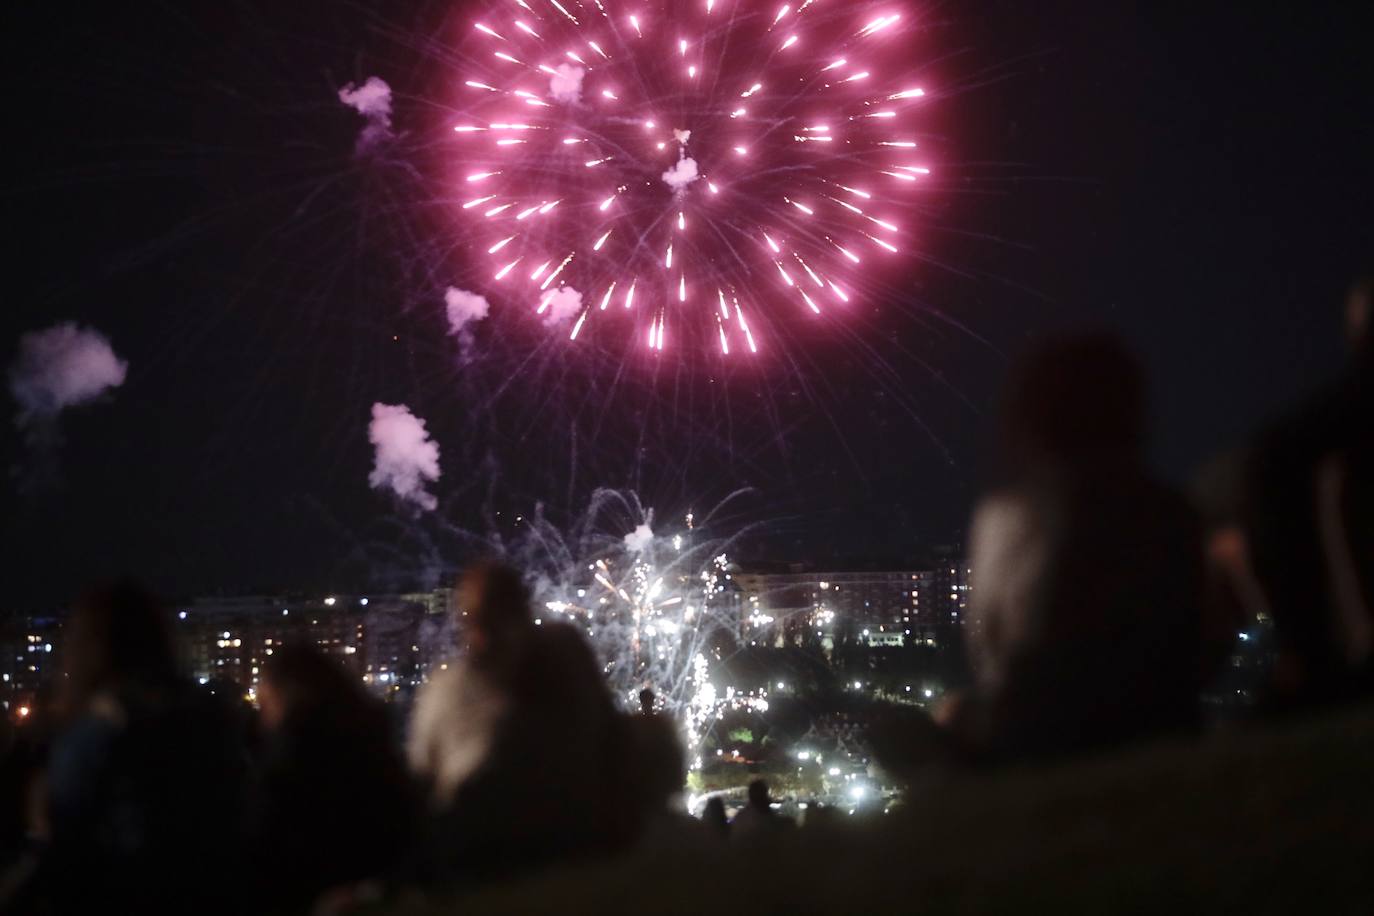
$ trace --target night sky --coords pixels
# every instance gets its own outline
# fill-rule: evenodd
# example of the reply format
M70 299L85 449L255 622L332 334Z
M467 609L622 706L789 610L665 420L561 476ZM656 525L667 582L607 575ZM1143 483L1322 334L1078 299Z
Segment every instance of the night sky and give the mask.
M361 162L352 149L360 121L335 100L340 85L378 74L398 91L397 129L433 132L443 114L420 103L454 74L437 55L407 50L448 35L462 3L386 3L386 13L312 0L96 9L65 4L9 4L3 14L9 166L0 180L8 226L0 348L8 365L23 333L69 319L100 329L131 366L127 383L110 397L62 416L59 442L38 448L2 425L4 609L55 606L92 578L132 571L174 595L267 588L352 588L374 582L405 531L426 531L368 488L367 412L374 401L408 404L427 421L443 452L442 511L455 525L482 530L482 506L504 525L542 499L556 518L572 514L593 486L635 487L661 514L702 509L741 485L755 488L731 519L768 522L741 549L753 558L908 557L920 544L958 539L982 482L999 386L1015 353L1054 330L1109 327L1126 339L1151 372L1154 464L1181 484L1211 455L1241 445L1262 421L1339 370L1341 295L1372 245L1374 126L1369 26L1349 4L1166 4L978 1L924 5L911 67L933 93L922 138L937 171L918 218L922 258L838 335L801 332L769 358L730 365L671 353L661 359L510 334L467 368L444 333L442 287L462 281L471 253L400 162ZM443 152L430 147L415 158L421 171Z

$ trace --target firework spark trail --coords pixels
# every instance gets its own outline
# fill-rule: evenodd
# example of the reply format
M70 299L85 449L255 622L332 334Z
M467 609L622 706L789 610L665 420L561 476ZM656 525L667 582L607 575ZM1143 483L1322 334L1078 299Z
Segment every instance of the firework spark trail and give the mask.
M740 622L737 596L729 582L729 548L748 528L719 536L717 517L746 490L730 495L701 519L688 512L680 527L654 531L654 516L633 492L601 488L592 495L588 509L565 530L548 519L540 508L524 519L515 537L489 539L489 546L529 574L542 618L563 619L585 631L599 657L611 691L627 709L637 708L639 690L653 689L664 709L682 724L689 755L698 767L701 741L715 720L728 708L766 708L766 698L742 694L712 681L720 648L733 646Z
M553 325L572 338L622 333L658 352L675 340L707 341L722 353L757 353L763 330L853 305L868 272L911 246L902 218L930 168L920 157L913 122L924 91L904 75L904 47L916 19L899 0L806 0L798 4L727 0L669 3L652 0L508 0L483 5L470 21L475 50L465 55L454 134L457 186L467 193L460 213L491 258L487 284L502 297L539 306L548 268L562 264L559 283L582 294L582 310ZM615 289L624 290L622 309L605 308Z

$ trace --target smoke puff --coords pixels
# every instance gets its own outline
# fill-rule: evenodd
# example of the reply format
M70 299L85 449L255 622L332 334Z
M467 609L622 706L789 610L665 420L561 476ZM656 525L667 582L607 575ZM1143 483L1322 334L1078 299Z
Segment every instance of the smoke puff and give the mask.
M407 406L376 403L372 408L372 418L369 428L369 438L375 449L375 463L369 478L369 485L375 489L390 489L398 498L430 512L437 507L437 499L425 489L427 482L435 482L440 478L439 447L429 438L424 421L414 416Z
M376 76L368 78L361 87L351 83L342 88L338 93L340 101L352 108L369 120L378 122L389 127L392 109L392 95L390 86L382 79Z
M351 83L339 90L338 97L342 103L352 108L365 118L368 123L361 134L358 145L360 150L366 149L378 142L391 136L392 92L390 85L380 78L374 76L369 78L359 87Z
M449 287L445 295L450 334L457 335L464 333L467 325L484 320L490 314L490 304L484 296L454 287Z
M564 286L544 293L540 301L538 312L542 317L545 325L551 327L564 323L579 314L582 309L583 296L581 292L571 287Z
M68 322L21 336L19 355L10 369L10 390L20 408L16 420L21 427L34 420L51 420L66 408L87 402L123 384L129 364L116 356L108 340L97 331Z
M583 68L561 63L550 78L550 94L556 101L575 104L580 101L583 82L586 72Z
M677 164L662 175L663 181L676 192L684 189L699 178L698 165L694 158L684 157L679 160Z
M641 553L651 545L654 535L649 525L646 523L638 525L635 530L623 538L626 549L633 553Z

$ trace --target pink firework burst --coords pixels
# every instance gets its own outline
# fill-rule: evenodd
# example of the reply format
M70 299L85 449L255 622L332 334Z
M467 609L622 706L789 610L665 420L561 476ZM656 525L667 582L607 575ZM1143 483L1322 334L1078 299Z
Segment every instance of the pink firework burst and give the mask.
M463 217L470 222L494 295L531 308L548 327L575 340L593 334L625 334L658 352L675 340L709 345L725 354L759 352L764 330L853 304L880 260L899 255L906 239L902 220L927 170L913 133L914 111L925 92L905 75L914 18L899 2L708 0L673 2L594 0L509 0L488 5L471 20L476 51L468 56L456 131Z

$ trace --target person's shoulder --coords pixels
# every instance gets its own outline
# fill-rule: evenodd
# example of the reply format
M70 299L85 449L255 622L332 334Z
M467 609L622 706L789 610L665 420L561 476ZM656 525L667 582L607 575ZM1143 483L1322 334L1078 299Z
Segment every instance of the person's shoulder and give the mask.
M567 697L585 697L604 694L605 688L600 666L584 631L571 624L546 621L537 628L537 634L532 641L526 676L528 685L541 685L536 689L561 692Z
M585 630L569 620L553 620L543 619L536 629L546 641L565 641L570 640L585 641Z
M556 621L544 621L537 629L536 645L540 652L557 655L565 658L590 657L591 652L585 631L568 622Z
M87 711L54 737L48 761L47 777L52 793L64 796L78 786L87 785L93 774L107 766L118 752L119 744L124 731L124 724L98 712Z

